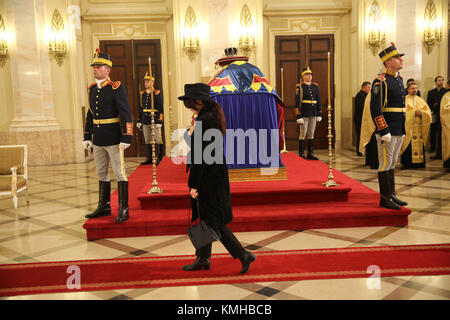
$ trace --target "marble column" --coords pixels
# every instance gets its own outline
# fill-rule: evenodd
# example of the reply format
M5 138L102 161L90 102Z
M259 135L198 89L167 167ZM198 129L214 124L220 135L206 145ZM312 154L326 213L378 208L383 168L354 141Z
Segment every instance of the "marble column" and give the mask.
M60 125L55 116L53 97L53 89L51 77L51 69L48 51L48 42L46 38L46 13L44 0L5 0L5 10L9 16L14 18L9 21L14 21L14 45L11 51L10 61L14 116L10 123L7 139L9 144L28 144L28 165L43 165L64 163L68 161L61 161L64 156L66 146L61 143L62 135Z
M14 13L15 31L15 51L11 56L11 60L12 70L11 74L13 87L14 105L15 115L10 127L12 131L18 132L53 127L58 128L59 125L54 115L53 107L50 68L50 64L44 37L45 31L45 5L43 0L8 0L5 5Z

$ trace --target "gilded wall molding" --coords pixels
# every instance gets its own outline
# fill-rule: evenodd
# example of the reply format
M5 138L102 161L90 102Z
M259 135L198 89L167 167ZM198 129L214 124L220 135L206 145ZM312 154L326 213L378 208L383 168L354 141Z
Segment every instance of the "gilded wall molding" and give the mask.
M301 2L297 1L293 1L286 3L279 3L267 4L263 9L263 16L274 18L274 17L305 16L309 17L314 16L342 16L351 12L352 8L351 1L343 0L345 1L305 1Z
M132 37L138 35L142 35L146 34L146 27L145 23L125 23L123 24L112 24L112 34L116 36L121 35L123 35L127 37Z

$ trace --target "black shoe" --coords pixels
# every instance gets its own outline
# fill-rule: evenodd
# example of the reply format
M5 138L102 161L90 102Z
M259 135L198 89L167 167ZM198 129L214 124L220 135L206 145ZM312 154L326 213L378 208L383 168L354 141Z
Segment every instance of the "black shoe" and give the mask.
M313 141L315 140L311 139L308 139L308 148L307 159L312 160L319 160L313 153Z
M400 206L407 206L408 204L408 203L397 198L395 191L395 173L394 169L390 169L389 172L390 183L391 189L391 200L395 203Z
M89 214L85 215L85 218L95 218L103 216L110 216L111 214L110 199L110 192L111 190L110 185L110 181L99 181L99 199L98 206L96 210Z
M203 269L208 270L210 269L210 262L208 258L203 258L197 257L194 263L192 264L183 266L182 269L185 271L192 271L199 270Z
M389 201L381 201L380 199L380 206L383 207L390 209L399 210L402 208L391 199L387 200Z
M407 206L408 204L408 203L397 198L396 195L393 195L391 198L391 200L395 203L400 206Z
M249 252L246 252L242 258L240 258L242 264L242 268L240 272L241 274L245 274L249 269L250 265L254 260L255 262L256 257L253 253Z
M356 156L362 157L364 155L360 152L358 152L357 151Z
M318 158L313 154L309 154L308 152L306 159L311 160L319 160L319 158Z
M115 220L116 223L121 223L125 221L129 218L128 196L128 181L118 181L118 193L119 211L118 215Z

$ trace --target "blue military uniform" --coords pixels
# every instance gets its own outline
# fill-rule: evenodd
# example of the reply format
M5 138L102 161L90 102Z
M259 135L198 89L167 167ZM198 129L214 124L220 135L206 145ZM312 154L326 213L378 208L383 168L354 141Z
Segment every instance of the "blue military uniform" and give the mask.
M320 101L319 88L318 84L313 82L309 85L304 82L296 85L296 95L295 99L297 110L297 119L304 117L316 117L321 116L321 110L322 110Z
M152 89L140 91L138 99L139 103L139 116L138 123L142 124L147 153L147 160L141 163L143 165L153 164L152 153L153 155L153 149L152 145L153 139L152 110L154 115L153 115L155 127L154 137L155 141L155 145L156 165L159 165L163 157L164 149L162 145L163 141L162 139L163 109L163 98L160 91L152 88ZM144 80L154 81L153 77L146 73ZM153 98L153 103L154 109L152 109L152 96Z
M145 90L141 90L139 96L139 117L138 122L145 124L151 124L151 95ZM154 119L155 123L159 124L163 124L162 118L161 120L159 115L162 115L164 111L163 110L163 100L161 92L158 90L153 90L152 93L154 101L154 108L155 106L154 115Z
M319 87L317 83L312 82L309 84L303 82L296 85L296 92L295 101L297 109L297 113L296 117L300 125L299 144L299 156L305 159L304 151L305 149L305 137L308 141L308 150L306 159L317 160L319 159L313 155L313 145L315 128L317 119L322 116L321 113L322 108L320 100ZM309 67L303 69L302 76L306 74L313 74ZM301 124L298 119L303 119Z
M398 160L405 132L405 100L406 92L402 78L399 74L395 74L388 70L385 74L381 74L372 84L370 106L371 115L375 125L375 136L377 144L379 162L378 173L378 177L380 192L380 206L392 209L400 209L402 205L407 205L407 203L397 198L395 191L395 177L394 172L395 166ZM394 57L400 57L404 55L398 51L393 42L392 45L381 52L379 55L383 63Z
M103 146L117 145L121 142L131 144L133 135L133 124L127 96L125 89L119 81L113 83L109 78L101 84L101 88L97 88L97 83L92 83L89 87L89 95L90 107L86 117L86 121L84 135L84 140L92 140L94 145Z
M131 144L133 135L133 124L126 91L119 81L113 82L108 78L98 85L96 81L89 86L89 108L86 118L84 134L84 141L93 141L93 154L96 165L96 169L99 179L99 198L97 210L85 216L88 218L94 218L111 215L110 197L111 187L109 172L110 163L118 181L118 192L119 212L115 223L121 223L129 218L128 195L128 182L125 168L124 153L123 149ZM91 66L107 66L112 67L111 57L105 53L101 53L97 49Z
M380 78L375 79L372 84L371 109L371 114L376 126L376 132L382 136L389 133L393 136L400 136L405 135L405 102L406 90L404 86L402 77L399 74L397 75L387 72Z

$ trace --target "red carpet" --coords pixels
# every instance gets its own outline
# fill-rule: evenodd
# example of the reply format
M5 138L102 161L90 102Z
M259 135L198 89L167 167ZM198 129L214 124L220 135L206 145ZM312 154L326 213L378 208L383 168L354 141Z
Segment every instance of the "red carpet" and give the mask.
M292 153L282 154L282 162L287 168L288 181L236 182L230 183L234 220L229 226L235 232L250 231L287 230L351 227L382 226L407 226L410 211L406 207L399 210L391 210L379 207L379 194L355 180L334 169L335 181L339 183L339 187L327 188L321 185L328 177L328 166L320 161L307 161ZM175 165L170 158L165 157L157 169L157 182L163 190L162 194L145 194L151 188L152 178L152 166L139 166L129 177L129 196L130 216L129 220L119 225L113 223L117 212L117 191L111 196L113 213L111 217L104 217L88 220L84 225L89 240L105 238L185 234L188 220L189 198L185 165Z
M6 296L45 293L86 291L175 286L259 282L319 279L348 278L367 278L374 275L367 272L368 267L374 265L380 267L380 277L415 275L437 275L450 274L450 244L438 244L434 245L421 245L378 247L369 247L259 252L255 253L257 258L246 275L239 274L241 266L239 260L234 260L227 254L214 254L211 259L211 270L190 272L181 271L181 266L191 263L195 256L176 256L95 260L52 262L0 265L0 296ZM74 273L67 273L68 267L74 265L80 267L80 289L67 289L67 283L75 284L67 279Z

